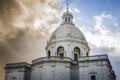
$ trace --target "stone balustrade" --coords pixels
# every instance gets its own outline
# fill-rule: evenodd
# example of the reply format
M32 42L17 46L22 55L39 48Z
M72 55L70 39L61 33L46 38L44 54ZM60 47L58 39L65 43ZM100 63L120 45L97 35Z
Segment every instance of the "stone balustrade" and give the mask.
M104 60L102 59L107 60L108 58L108 56L106 55L96 55L94 56L90 56L86 57L88 56L81 57L77 60L80 61L85 61L90 60L88 61L95 60Z
M6 67L4 68L9 68L22 67L31 67L31 65L25 62L22 62L18 63L12 63L6 64Z
M52 56L50 57L45 57L39 58L35 60L32 61L33 65L34 64L42 62L48 62L52 61L59 62L65 62L63 61L67 62L71 62L71 58L65 57L61 58L56 56Z
M33 64L44 62L48 62L52 61L59 62L73 62L75 61L68 57L63 57L63 58L55 56L50 56L52 57L44 57L33 60L32 63ZM97 55L93 56L87 56L89 57L85 56L78 58L78 61L86 61L89 60L87 61L96 60L104 60L102 59L107 60L108 58L108 56L106 55ZM18 63L6 64L6 67L5 68L20 67L31 67L31 65L25 62L22 62ZM76 60L75 62L77 62Z

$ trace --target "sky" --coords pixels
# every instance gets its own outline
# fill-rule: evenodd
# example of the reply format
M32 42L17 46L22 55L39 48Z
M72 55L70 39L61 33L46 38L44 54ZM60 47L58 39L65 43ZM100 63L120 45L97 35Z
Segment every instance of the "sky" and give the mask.
M117 76L117 80L120 80L119 74L120 74L120 41L119 43L120 39L120 18L119 13L120 15L120 8L119 10L120 5L120 1L118 0L66 0L61 4L61 9L63 9L63 7L62 4L69 3L70 10L72 11L75 19L74 21L79 29L83 32L87 40L91 50L90 53L90 55L93 55L106 54L108 55L110 60L113 67L113 71L114 69Z
M66 8L66 3L69 3L69 11L73 12L74 18L74 22L76 26L77 27L82 31L86 38L91 49L90 54L91 55L107 54L108 55L114 70L117 76L117 80L120 80L119 74L120 74L120 21L120 15L119 17L120 11L119 9L120 5L120 0L0 0L0 80L4 80L4 67L6 63L20 62L27 61L29 64L33 60L37 58L45 56L45 47L48 40L53 31L60 26L61 21L61 17L64 12Z

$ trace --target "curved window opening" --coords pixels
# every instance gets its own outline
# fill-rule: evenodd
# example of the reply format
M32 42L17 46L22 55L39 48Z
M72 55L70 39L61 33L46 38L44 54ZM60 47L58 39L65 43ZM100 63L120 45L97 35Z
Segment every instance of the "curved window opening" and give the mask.
M65 17L65 21L67 21L67 17Z
M48 58L52 57L51 56L51 52L49 50L48 52Z
M64 57L64 53L60 53L60 59L63 59Z
M68 21L70 21L70 17L69 16Z
M96 80L96 76L95 75L91 75L91 80Z
M58 46L57 52L57 56L59 56L61 60L62 59L64 58L64 47L60 46L59 48Z
M64 52L64 49L61 45L59 48L58 46L57 52L59 53Z
M87 52L86 54L87 58L89 56L89 52Z
M77 47L75 47L74 50L74 52L80 53L80 49Z
M79 56L80 58L80 49L77 47L75 47L74 50L74 60L77 61L78 59Z
M78 54L74 54L74 60L77 61L78 61Z

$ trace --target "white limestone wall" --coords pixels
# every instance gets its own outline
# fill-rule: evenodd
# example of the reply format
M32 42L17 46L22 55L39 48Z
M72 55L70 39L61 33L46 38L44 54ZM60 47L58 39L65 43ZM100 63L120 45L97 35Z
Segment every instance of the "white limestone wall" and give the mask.
M24 80L24 68L20 68L16 69L7 69L6 71L5 80Z
M74 57L74 48L77 47L79 48L81 52L80 55L81 56L86 56L86 53L89 52L89 48L87 47L83 44L79 42L75 41L68 41L70 40L66 41L62 40L64 41L60 41L52 44L48 46L46 51L48 54L49 49L51 52L51 56L57 56L57 48L61 46L64 47L64 56L66 57L70 57L72 60ZM48 55L47 53L46 55Z
M33 80L70 80L70 63L55 62L44 62L46 63L41 63L34 65L33 66L31 78Z
M110 74L109 69L107 66L107 62L105 61L93 61L89 62L85 61L87 62L80 62L79 65L79 80L91 80L91 75L95 75L96 76L96 80L109 80L109 72Z
M31 73L31 80L40 80L42 75L42 64L40 64L38 65L32 66Z

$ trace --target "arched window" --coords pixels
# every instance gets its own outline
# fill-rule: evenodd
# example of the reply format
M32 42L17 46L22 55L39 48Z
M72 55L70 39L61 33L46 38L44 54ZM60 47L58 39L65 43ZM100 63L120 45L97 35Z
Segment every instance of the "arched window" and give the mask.
M80 49L77 47L75 47L74 50L74 60L77 61L78 59L79 56L80 58Z
M74 50L75 51L73 52L80 53L80 49L77 47L75 47Z
M65 17L65 21L67 21L67 17Z
M57 54L62 60L64 57L64 47L60 46L60 48L59 46L57 50Z
M50 58L51 57L51 53L49 49L48 54L48 58Z
M89 56L89 52L87 52L86 54L87 58Z
M70 21L70 17L69 16L68 21Z
M96 80L96 76L95 75L91 75L91 80Z

